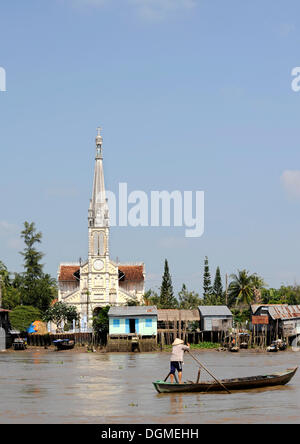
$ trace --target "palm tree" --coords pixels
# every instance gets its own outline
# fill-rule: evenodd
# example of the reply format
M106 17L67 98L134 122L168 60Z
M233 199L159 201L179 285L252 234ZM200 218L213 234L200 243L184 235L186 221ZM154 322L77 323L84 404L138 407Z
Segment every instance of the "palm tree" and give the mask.
M254 294L253 292L254 288L253 279L253 275L249 275L249 272L246 270L238 270L238 274L233 274L230 276L232 280L229 286L229 298L233 306L234 301L236 305L245 305L249 306L253 299Z
M262 303L261 290L266 284L262 278L256 274L253 274L252 277L253 288L254 296L254 301L256 304L260 304Z

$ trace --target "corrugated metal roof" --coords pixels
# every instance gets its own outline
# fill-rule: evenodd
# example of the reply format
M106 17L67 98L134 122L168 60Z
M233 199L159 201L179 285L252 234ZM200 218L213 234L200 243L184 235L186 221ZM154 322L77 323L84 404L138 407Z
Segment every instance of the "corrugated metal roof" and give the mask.
M169 309L159 309L158 312L158 321L178 321L180 316L182 321L199 321L200 319L199 312L197 309L193 310L189 310Z
M120 317L125 316L129 316L150 315L157 315L157 307L155 306L125 306L121 307L111 307L108 313L108 316L116 316Z
M251 305L252 314L255 314L258 309L262 307L268 308L271 307L286 307L289 305L287 304L255 304Z
M228 307L226 306L199 306L198 308L200 312L201 316L232 316L232 314Z
M291 306L285 305L273 305L268 308L269 313L271 317L275 320L280 319L284 320L287 319L291 319L300 318L300 305L289 305Z

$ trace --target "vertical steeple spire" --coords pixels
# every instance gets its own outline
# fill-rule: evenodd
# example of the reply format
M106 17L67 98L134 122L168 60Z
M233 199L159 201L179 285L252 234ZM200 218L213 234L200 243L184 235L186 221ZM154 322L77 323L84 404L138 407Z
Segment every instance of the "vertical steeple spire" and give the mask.
M100 127L97 128L96 145L96 158L103 158L102 151L103 137L102 139L101 132L102 128Z
M108 207L105 190L103 167L103 153L102 148L103 140L101 134L101 130L100 126L97 130L98 132L96 138L96 153L95 162L94 177L92 197L90 201L89 214L89 227L109 227L109 220Z

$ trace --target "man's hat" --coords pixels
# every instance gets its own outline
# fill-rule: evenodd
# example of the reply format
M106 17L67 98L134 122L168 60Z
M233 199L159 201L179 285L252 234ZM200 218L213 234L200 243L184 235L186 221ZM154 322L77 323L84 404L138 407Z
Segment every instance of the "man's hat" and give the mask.
M181 344L185 343L184 342L184 341L178 338L176 338L172 344L173 346Z

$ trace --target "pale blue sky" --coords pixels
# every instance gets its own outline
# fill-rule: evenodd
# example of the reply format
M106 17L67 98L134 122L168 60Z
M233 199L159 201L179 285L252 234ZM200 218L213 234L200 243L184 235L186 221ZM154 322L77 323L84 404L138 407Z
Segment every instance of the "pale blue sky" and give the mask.
M201 291L204 255L208 256L213 275L218 264L223 275L244 268L262 275L270 286L300 282L300 172L300 119L300 94L291 90L291 69L300 65L300 5L298 1L258 0L243 2L236 0L20 0L2 2L0 13L0 64L7 72L7 92L0 92L0 185L1 189L0 230L0 257L11 270L21 271L22 257L17 253L23 248L18 235L25 220L33 221L42 232L45 270L55 276L59 262L87 258L87 213L92 184L96 127L103 126L105 178L107 188L116 191L119 182L127 182L130 190L205 190L205 234L199 239L184 239L184 228L112 228L111 233L111 257L130 262L143 260L146 264L147 288L160 285L164 259L168 258L175 287L179 289L184 281L190 290Z

